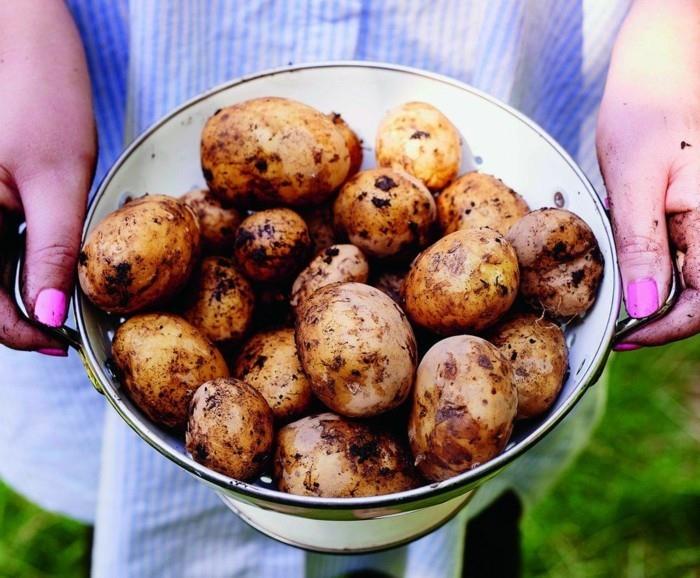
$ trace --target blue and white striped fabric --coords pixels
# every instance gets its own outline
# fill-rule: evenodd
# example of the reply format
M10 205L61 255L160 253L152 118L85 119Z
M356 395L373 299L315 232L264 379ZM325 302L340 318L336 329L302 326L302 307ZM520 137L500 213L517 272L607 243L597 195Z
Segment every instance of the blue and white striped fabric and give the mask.
M545 127L577 160L602 191L594 150L595 114L602 90L612 42L630 0L404 0L69 0L83 37L91 70L100 138L99 178L126 143L168 111L195 94L237 76L285 64L335 59L360 59L393 62L443 73L471 84L519 108ZM214 494L155 453L131 432L92 390L75 355L64 361L0 350L0 366L13 369L0 374L0 476L40 504L97 524L93 574L99 578L166 577L327 577L362 568L380 569L394 576L441 578L460 574L465 515L409 547L371 556L341 557L309 555L264 538L227 511ZM599 386L597 396L589 396L562 428L478 495L466 516L511 484L529 500L544 490L543 479L554 479L553 463L564 464L584 441L603 391Z

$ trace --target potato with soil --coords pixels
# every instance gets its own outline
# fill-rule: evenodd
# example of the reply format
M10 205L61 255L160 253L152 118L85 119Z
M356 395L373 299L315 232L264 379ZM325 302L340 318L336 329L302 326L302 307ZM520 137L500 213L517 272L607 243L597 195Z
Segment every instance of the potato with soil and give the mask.
M422 102L409 102L393 109L382 120L379 127L376 142L376 159L379 167L401 168L422 181L430 190L440 190L449 184L457 175L461 161L461 139L458 131L445 115L432 105Z
M239 480L250 480L260 473L272 454L274 437L273 414L261 394L245 382L231 378L210 380L201 385L194 394L189 410L186 438L186 448L194 460L218 472Z
M200 268L196 271L183 299L186 305L182 313L183 317L200 330L215 344L230 346L240 341L248 331L252 323L255 299L252 287L246 278L239 272L233 259L222 257L207 257L202 262Z
M305 266L310 255L311 242L306 224L302 218L292 210L284 208L277 208L260 211L249 216L240 224L236 237L234 254L239 265L247 277L257 282L276 282L291 277Z
M342 117L339 113L331 113L330 117L336 127L344 137L350 156L350 167L347 177L352 176L360 170L363 159L362 142L356 134Z
M200 233L196 216L186 204L177 199L161 195L151 195L132 201L107 216L88 236L80 252L78 270L80 286L87 297L99 308L112 313L132 313L148 307L165 303L185 285L195 265L199 253Z
M312 251L315 256L332 245L336 244L336 233L333 224L333 203L329 202L321 205L300 210L299 213L307 224L312 246Z
M594 302L604 269L602 256L596 239L591 229L580 217L564 209L545 208L528 213L511 228L507 235L517 254L521 273L520 292L527 303L536 308L543 310L554 317L564 319L584 315Z
M276 97L267 97L249 100L218 110L207 122L203 130L201 144L201 160L203 173L210 190L224 202L244 208L258 208L279 205L300 206L318 204L329 198L347 177L351 163L350 154L344 136L330 118L311 107L293 100Z
M361 251L353 245L347 244L342 244L329 247L316 257L297 277L292 287L291 298L291 305L295 308L321 287L335 283L344 282L353 282L366 283L369 273L369 266L366 259Z
M386 432L378 430L367 424L346 419L331 413L325 413L301 419L286 426L277 433L274 463L274 479L280 491L298 495L342 498L376 496L409 490L420 485L420 477L413 467L410 453L398 439Z
M112 357L119 374L120 382L133 402L152 420L161 425L178 428L184 426L187 420L187 407L194 392L203 382L219 377L228 377L229 370L220 352L200 331L180 317L171 314L148 313L137 315L129 319L116 330L112 345Z
M204 252L211 254L217 254L226 255L231 253L237 229L243 219L239 211L231 207L224 207L219 200L206 189L198 189L189 192L180 198L196 213L200 227L202 246Z
M416 466L425 477L433 481L444 480L482 464L499 454L505 447L510 437L517 410L517 391L512 378L511 364L495 346L479 337L461 335L444 339L433 346L423 358L418 368L409 423L408 435Z
M568 352L563 331L559 326L544 318L533 314L518 314L494 326L488 337L491 342L497 346L513 367L513 379L518 392L518 418L528 418L542 414L551 407L560 391L568 369Z
M256 334L247 342L234 363L233 376L245 382L262 394L278 421L287 421L303 415L311 408L312 398L312 391L298 357L294 336L294 330L288 327Z
M437 198L438 218L443 235L462 229L469 228L490 227L504 236L513 224L529 211L529 207L521 196L494 176L476 172L470 172L462 176L441 192Z
M517 296L519 280L518 264L515 251L501 235L489 228L460 230L444 237L420 254L411 266L404 283L404 306L410 320L426 329L444 335L480 331L492 324L508 311Z
M364 171L356 175L343 186L334 204L334 222L336 229L369 256L378 258L399 257L411 257L430 243L436 215L435 201L429 191L418 181L405 173L383 168Z
M358 283L343 283L322 287L305 300L297 311L296 341L300 359L315 395L328 407L337 413L350 417L368 417L388 411L402 404L408 396L413 383L416 364L416 343L412 329L400 307L378 289Z
M408 270L406 269L400 269L390 268L382 271L372 278L369 284L378 289L384 293L401 306L403 305L403 286Z

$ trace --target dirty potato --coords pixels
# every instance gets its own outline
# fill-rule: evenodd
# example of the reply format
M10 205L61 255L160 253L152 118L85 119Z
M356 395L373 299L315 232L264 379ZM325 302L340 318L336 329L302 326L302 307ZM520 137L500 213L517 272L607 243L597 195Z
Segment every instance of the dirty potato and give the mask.
M132 201L107 216L88 236L79 255L78 271L80 286L87 297L99 308L112 313L132 313L145 308L162 304L178 292L186 283L194 267L199 253L200 233L196 217L189 207L177 199L161 195L151 195Z
M214 196L206 189L198 189L189 192L180 198L196 213L200 227L202 247L203 251L210 254L224 255L232 253L236 231L243 218L237 209L223 206L218 198Z
M420 485L420 477L412 466L410 454L398 438L365 424L340 417L330 412L301 419L286 426L278 432L274 462L274 478L280 491L298 495L326 497L362 497L388 494L408 490Z
M336 235L333 224L333 203L329 202L318 206L306 208L298 212L303 218L307 225L311 241L313 254L317 255L332 245L336 244Z
M434 481L444 480L482 464L499 454L505 447L511 434L518 404L517 391L512 379L512 369L510 363L496 347L479 337L460 335L441 340L427 352L418 367L408 432L410 445L418 468L425 477Z
M403 301L403 286L408 269L397 269L392 268L385 269L372 278L370 284L387 295L398 304L402 307Z
M344 138L350 155L350 167L347 177L352 176L360 170L363 159L362 142L356 134L342 117L339 113L331 113L330 117L337 129L340 131Z

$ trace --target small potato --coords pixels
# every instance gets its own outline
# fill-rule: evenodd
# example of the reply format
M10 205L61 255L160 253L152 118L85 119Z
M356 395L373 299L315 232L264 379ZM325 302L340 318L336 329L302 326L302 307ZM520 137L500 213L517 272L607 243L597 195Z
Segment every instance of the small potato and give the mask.
M203 252L211 254L223 255L232 253L236 231L243 218L237 209L223 207L219 199L214 196L206 188L191 191L180 198L196 213L200 227Z
M404 270L386 269L377 275L370 284L384 293L401 306L403 305L403 285L408 271Z
M517 391L513 382L511 365L497 348L483 339L472 336L461 335L444 339L433 346L425 355L418 368L408 431L409 440L417 467L426 478L435 481L444 480L482 464L499 454L505 447L511 435L518 402Z
M323 287L304 300L297 311L296 341L300 359L316 396L328 407L337 413L350 417L372 416L385 412L402 404L408 396L413 382L416 364L416 343L412 329L400 307L378 289L358 283L341 283Z
M298 214L289 209L278 208L261 211L248 216L240 225L235 240L235 256L244 273L251 279L261 282L269 282L280 281L293 275L305 266L310 253L311 243L306 223Z
M441 192L437 198L438 219L444 235L462 229L469 228L490 227L504 236L513 224L530 210L522 197L507 186L499 179L487 174L475 172L469 172L461 177Z
M292 286L291 305L295 308L317 290L322 287L333 283L344 282L353 282L366 283L369 273L369 266L366 259L360 250L352 244L341 244L329 247L315 258L299 275Z
M120 376L121 384L135 404L156 423L170 427L182 427L186 424L188 404L195 390L204 382L217 377L226 377L230 374L225 361L220 353L202 333L183 319L175 315L159 313L138 314L129 319L117 329L112 345L112 355Z
M413 322L431 331L445 335L482 330L500 318L511 306L516 298L519 280L518 265L515 251L503 237L490 228L460 230L444 237L420 254L412 264L404 283L404 307Z
M272 454L274 437L273 414L262 396L251 386L240 380L228 378L208 381L199 387L192 398L186 435L186 448L194 460L218 472L239 480L248 480L259 474Z
M336 235L333 224L333 203L329 202L318 206L307 208L299 212L300 216L304 219L307 225L312 245L313 254L317 255L332 245L336 244Z
M361 497L383 495L408 490L420 485L420 477L412 466L409 452L398 439L388 433L376 430L367 424L345 419L329 412L301 419L286 426L278 432L274 462L274 478L280 491L298 495L326 497Z
M178 292L186 283L194 267L199 253L200 233L196 216L186 204L176 199L161 195L151 195L132 201L107 216L88 236L79 255L78 274L81 287L86 296L99 308L112 313L132 313L154 305L161 305Z
M280 329L256 334L248 341L235 361L233 375L256 389L266 400L277 420L286 421L301 416L310 409L312 401L312 394L309 382L304 373L298 358L293 329L289 328Z
M186 307L182 313L183 317L200 330L213 342L222 345L231 345L240 341L247 332L252 322L255 299L250 283L237 269L234 260L223 257L209 257L204 259L195 275L184 298Z
M584 315L594 302L603 272L603 261L596 238L588 225L575 214L563 209L545 208L528 213L511 228L507 235L517 254L521 273L520 292L527 303L548 313L557 318L570 318Z
M431 105L421 102L409 102L390 111L380 123L376 141L376 158L378 166L383 167L401 168L422 181L430 190L440 190L449 184L457 175L461 161L461 139L457 130L443 113Z
M360 172L343 186L334 204L334 221L336 229L341 232L367 255L378 258L412 256L429 243L436 214L435 202L431 194L422 184L405 173L387 169L374 169Z
M342 117L339 113L333 113L329 116L338 130L340 131L344 138L350 154L350 168L348 173L348 177L353 175L359 171L361 167L363 159L362 142Z
M222 200L243 208L258 208L279 205L301 206L322 203L347 179L351 161L345 138L330 118L311 107L293 100L275 97L250 99L218 111L207 121L202 134L201 157L203 173L211 191Z
M531 314L519 314L495 326L489 334L489 340L498 347L505 357L510 360L513 370L513 379L518 392L518 418L528 418L544 413L552 406L562 386L568 368L568 352L564 335L559 326L541 317Z

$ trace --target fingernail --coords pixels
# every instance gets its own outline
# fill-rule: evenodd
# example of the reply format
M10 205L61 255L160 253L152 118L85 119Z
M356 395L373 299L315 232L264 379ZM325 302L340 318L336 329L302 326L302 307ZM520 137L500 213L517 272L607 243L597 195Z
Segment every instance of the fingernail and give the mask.
M615 351L630 351L639 349L641 346L638 345L633 343L619 343L613 347L614 352Z
M68 355L67 351L61 349L55 348L45 348L41 349L38 349L37 352L47 356L62 357L67 357Z
M648 316L655 312L659 307L659 298L657 286L655 280L651 278L645 278L629 284L627 288L627 299L626 304L628 312L633 318L640 318Z
M37 298L34 311L35 317L38 321L45 325L52 327L59 327L63 325L67 314L67 299L65 294L57 289L48 288L41 291Z

